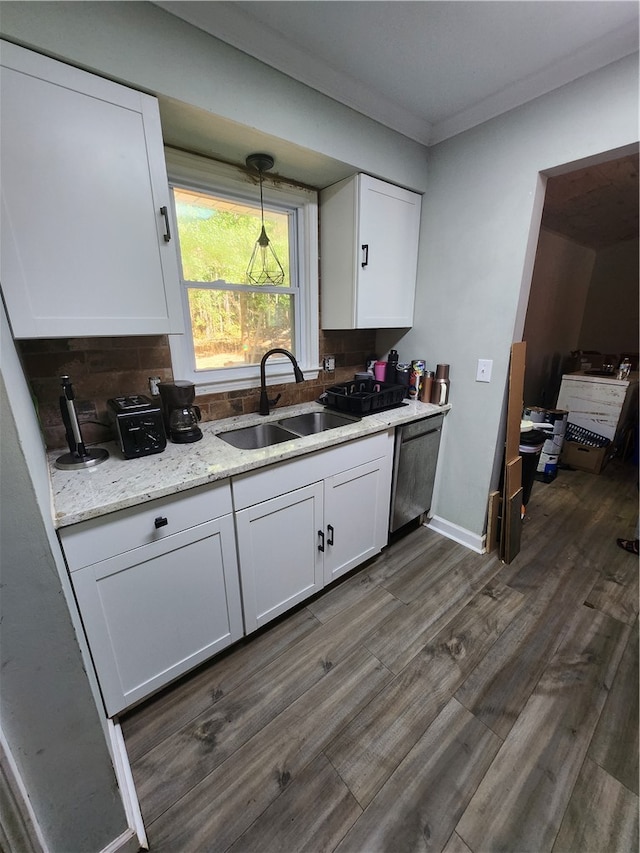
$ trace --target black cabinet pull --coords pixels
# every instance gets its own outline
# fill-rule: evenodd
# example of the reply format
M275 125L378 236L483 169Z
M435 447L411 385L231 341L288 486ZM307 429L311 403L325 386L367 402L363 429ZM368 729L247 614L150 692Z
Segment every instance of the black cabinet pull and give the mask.
M154 522L155 528L157 529L168 525L168 519L165 517L157 517Z
M324 553L325 549L324 544L324 532L321 530L319 530L318 533L319 540L318 549L320 552Z
M333 526L329 524L327 527L328 534L327 543L330 547L334 545L334 530Z
M168 209L165 205L160 208L160 212L163 217L165 221L165 228L164 241L168 243L171 239L171 233L168 214Z
M361 264L362 268L364 268L368 265L369 245L367 244L363 244L361 248L362 248L363 255L363 259Z

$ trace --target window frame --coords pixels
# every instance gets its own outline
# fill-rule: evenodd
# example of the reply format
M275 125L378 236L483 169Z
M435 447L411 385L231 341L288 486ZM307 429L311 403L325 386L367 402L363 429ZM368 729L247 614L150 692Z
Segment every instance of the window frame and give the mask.
M214 393L258 387L260 383L259 364L203 371L196 370L191 331L187 289L195 283L184 281L178 245L178 232L172 187L189 189L214 194L219 193L255 204L259 198L258 185L244 169L228 165L208 158L166 147L165 154L171 201L171 218L180 273L179 288L185 328L183 335L168 335L174 378L188 380L196 385L199 394ZM263 192L265 206L295 210L293 233L291 284L297 281L294 303L294 334L296 357L305 379L316 379L319 372L319 290L318 267L318 191L288 183L282 178L276 182L264 175ZM292 380L290 360L271 357L266 364L267 384L274 384Z

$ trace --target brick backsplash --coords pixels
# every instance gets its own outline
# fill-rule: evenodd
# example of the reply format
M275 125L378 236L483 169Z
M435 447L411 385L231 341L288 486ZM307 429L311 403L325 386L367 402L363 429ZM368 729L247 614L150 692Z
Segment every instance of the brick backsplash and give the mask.
M148 377L159 376L163 382L175 379L172 372L169 346L167 336L144 336L137 337L18 340L17 345L36 405L47 448L52 450L65 447L66 441L59 406L61 391L60 375L68 374L72 380L76 401L76 408L86 444L104 442L112 438L107 415L107 400L118 395L149 394ZM277 386L269 386L270 393L282 395L278 405L285 406L314 400L332 383L350 380L355 371L362 370L367 356L375 352L375 330L341 331L320 331L320 355L334 355L337 369L330 373L321 370L317 380L297 384L293 381ZM196 402L201 407L203 422L258 411L259 389L249 389L197 396Z

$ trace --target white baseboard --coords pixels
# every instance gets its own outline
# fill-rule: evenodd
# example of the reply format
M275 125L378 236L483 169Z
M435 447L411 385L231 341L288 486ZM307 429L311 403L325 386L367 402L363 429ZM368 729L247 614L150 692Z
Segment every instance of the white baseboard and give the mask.
M134 830L128 829L102 849L99 853L137 853L140 849L140 845L138 837Z
M476 534L439 516L432 516L425 526L446 537L461 544L477 553L483 554L486 550L485 544L486 536Z
M140 847L147 851L149 848L138 799L124 739L119 722L109 718L107 722L114 760L114 767L120 790L123 803L129 826L137 838ZM111 853L111 849L103 853ZM121 836L116 842L125 837Z

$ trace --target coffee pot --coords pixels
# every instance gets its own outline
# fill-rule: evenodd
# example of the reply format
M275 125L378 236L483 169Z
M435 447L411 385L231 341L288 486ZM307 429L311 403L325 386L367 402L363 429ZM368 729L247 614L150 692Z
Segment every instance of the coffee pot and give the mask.
M158 383L158 388L162 402L163 416L168 437L173 443L188 443L197 441L202 438L202 432L198 425L201 418L200 408L193 403L195 396L195 385L189 381L178 380L172 383Z

